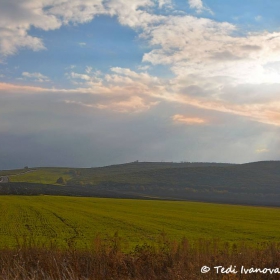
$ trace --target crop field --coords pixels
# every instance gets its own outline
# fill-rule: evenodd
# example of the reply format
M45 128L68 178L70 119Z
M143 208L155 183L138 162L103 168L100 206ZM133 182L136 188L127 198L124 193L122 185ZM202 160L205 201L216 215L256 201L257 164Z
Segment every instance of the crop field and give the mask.
M205 203L166 201L114 199L50 196L0 196L0 247L14 247L17 243L17 239L23 239L46 243L51 241L63 247L73 241L78 247L86 247L91 245L97 234L110 238L117 232L122 239L128 241L130 246L146 242L152 244L156 242L158 237L164 231L170 239L179 239L183 237L193 240L200 238L210 239L215 238L229 242L244 241L253 243L280 240L280 209L259 207L226 205Z

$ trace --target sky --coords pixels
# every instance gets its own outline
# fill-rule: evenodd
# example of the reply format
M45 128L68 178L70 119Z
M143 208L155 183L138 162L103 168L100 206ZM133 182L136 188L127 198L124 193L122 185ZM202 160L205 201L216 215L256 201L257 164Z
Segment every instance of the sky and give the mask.
M129 0L0 0L0 169L43 166L92 167L137 161L212 162L242 163L265 160L280 160L280 0L240 0Z

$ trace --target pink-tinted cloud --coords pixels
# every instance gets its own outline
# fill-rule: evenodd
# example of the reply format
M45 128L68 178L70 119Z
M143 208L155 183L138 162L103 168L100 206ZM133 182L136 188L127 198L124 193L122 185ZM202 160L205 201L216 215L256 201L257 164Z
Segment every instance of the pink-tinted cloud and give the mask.
M19 85L7 83L0 83L0 95L1 93L10 92L25 93L37 93L46 91L47 89L41 87L31 86Z
M172 118L175 123L181 123L189 125L199 125L207 123L208 122L204 119L195 117L190 117L178 114L177 114L172 117Z

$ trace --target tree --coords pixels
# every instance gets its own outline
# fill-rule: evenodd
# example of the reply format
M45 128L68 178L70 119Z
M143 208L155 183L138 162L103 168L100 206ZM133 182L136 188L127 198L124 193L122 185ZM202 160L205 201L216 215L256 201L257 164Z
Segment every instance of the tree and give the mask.
M56 183L61 184L65 184L65 181L63 177L59 177L56 182Z

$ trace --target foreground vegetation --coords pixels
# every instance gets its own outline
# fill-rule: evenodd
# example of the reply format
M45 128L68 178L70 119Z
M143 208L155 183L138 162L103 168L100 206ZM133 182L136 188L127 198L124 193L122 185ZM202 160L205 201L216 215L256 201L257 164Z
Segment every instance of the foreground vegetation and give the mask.
M56 280L65 279L72 280L85 279L104 280L108 279L121 280L151 280L156 279L169 280L230 279L279 279L279 273L249 273L248 269L262 269L267 268L280 270L280 244L273 243L263 244L253 248L243 244L235 244L221 243L214 241L200 240L194 243L184 239L180 242L172 242L162 235L157 244L153 246L145 245L137 246L129 252L125 253L121 248L120 240L117 235L111 239L104 242L100 236L96 237L91 247L87 249L78 249L70 245L67 249L60 249L54 246L42 247L31 246L26 243L22 243L15 249L0 249L0 279L15 279L30 280L41 279ZM224 274L214 268L220 266L227 268L232 266L236 273ZM204 266L208 266L212 271L203 274L200 269Z
M116 231L124 240L128 240L127 249L139 244L147 243L152 244L156 243L158 235L163 231L172 239L177 240L183 237L193 240L201 238L208 239L215 238L232 243L242 240L252 244L260 242L278 242L280 238L280 209L259 207L226 205L205 203L172 201L146 200L116 199L49 196L0 196L0 246L15 247L21 238L31 238L38 242L44 243L53 242L65 248L70 242L81 248L88 248L95 237L99 233L105 238L110 238Z

